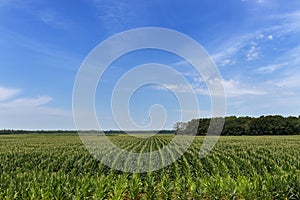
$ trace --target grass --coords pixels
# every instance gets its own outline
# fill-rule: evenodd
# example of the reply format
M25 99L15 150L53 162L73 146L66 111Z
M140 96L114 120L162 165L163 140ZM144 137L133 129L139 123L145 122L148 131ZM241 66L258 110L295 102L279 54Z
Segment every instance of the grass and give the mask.
M0 135L0 199L300 199L300 136L252 136L222 137L208 156L200 159L199 151L204 137L197 137L186 153L174 163L160 170L148 173L137 174L125 173L113 170L92 157L81 142L77 135L67 134L25 134L21 135ZM163 135L147 139L122 136L111 136L110 139L116 144L134 152L143 152L160 148L171 140L173 136Z

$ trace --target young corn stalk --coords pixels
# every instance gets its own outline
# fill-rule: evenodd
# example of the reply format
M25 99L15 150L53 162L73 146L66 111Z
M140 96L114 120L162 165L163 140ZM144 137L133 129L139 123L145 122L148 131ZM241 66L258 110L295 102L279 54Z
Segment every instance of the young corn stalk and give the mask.
M142 184L141 179L139 174L133 174L131 179L128 183L128 195L129 199L133 200L138 199L140 194L141 194L142 190Z
M95 183L96 187L96 191L93 197L94 199L98 199L100 200L105 199L109 188L108 186L106 177L103 176L98 179L100 180L96 180Z
M160 186L161 196L164 199L172 199L172 195L174 188L173 181L170 180L168 176L169 175L163 175L162 179L161 180Z
M114 184L113 189L113 193L112 200L118 200L123 199L123 194L125 193L127 186L127 175L119 175L115 181Z
M155 178L152 174L151 172L147 174L145 182L145 190L146 196L145 196L147 200L154 200L156 199L156 195L157 183L155 182Z

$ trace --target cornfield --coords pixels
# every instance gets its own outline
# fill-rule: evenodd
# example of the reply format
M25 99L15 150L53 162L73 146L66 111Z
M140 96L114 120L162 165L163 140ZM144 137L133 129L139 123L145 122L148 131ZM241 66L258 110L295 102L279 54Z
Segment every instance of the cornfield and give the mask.
M87 151L77 135L69 134L22 134L18 135L0 135L0 199L300 199L300 136L222 136L211 152L204 158L199 159L199 152L204 137L196 137L191 147L174 163L160 170L146 173L134 174L114 170L102 164ZM127 136L108 136L112 141L128 151L137 152L151 152L151 150L158 149L169 143L173 136L157 135L150 138L144 139Z

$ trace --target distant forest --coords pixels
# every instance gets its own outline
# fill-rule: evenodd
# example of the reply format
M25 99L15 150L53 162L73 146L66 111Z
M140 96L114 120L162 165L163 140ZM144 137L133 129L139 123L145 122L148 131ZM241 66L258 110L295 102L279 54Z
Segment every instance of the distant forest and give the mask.
M4 130L0 130L0 135L15 134L76 134L79 132L75 130L22 130L6 129L2 129ZM154 131L156 130L150 131L126 131L126 132L119 130L104 130L106 131L102 131L107 135L112 135L125 134L129 132L131 134L156 134L154 133L163 134L173 134L176 132L173 130L164 130ZM87 131L83 131L84 133L89 132L98 132L94 130L89 130Z
M222 130L221 135L300 135L300 116L296 117L285 117L278 115L269 115L267 116L262 116L257 118L253 117L237 117L235 116L225 117L225 121L224 126ZM209 125L211 118L202 118L200 119L194 119L188 122L178 122L174 127L178 135L179 134L189 134L206 135ZM223 119L222 117L218 119Z
M278 115L267 115L269 116L253 117L238 117L234 116L226 117L225 118L225 123L221 135L300 135L300 116L296 117L285 117ZM179 122L174 125L174 130L161 130L157 132L160 134L173 134L188 135L192 134L201 135L206 135L210 122L211 118L202 118L198 119L194 119L188 122ZM52 134L66 134L68 133L75 134L78 132L75 130L41 130L37 131L19 130L0 130L0 134L20 134L29 133ZM107 135L125 134L125 132L120 130L107 130L103 132ZM152 134L158 131L130 131L130 133L145 134L150 133ZM224 119L224 118L214 118L217 119Z

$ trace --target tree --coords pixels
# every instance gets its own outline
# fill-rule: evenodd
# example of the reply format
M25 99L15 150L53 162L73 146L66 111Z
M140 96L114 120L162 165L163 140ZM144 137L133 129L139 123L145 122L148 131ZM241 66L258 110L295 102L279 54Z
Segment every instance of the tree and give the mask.
M235 116L225 117L225 123L222 130L221 135L289 135L300 134L300 116L296 117L284 117L280 115L270 115L266 116L261 116L257 118L251 117L237 117ZM194 135L195 133L198 135L206 135L211 121L211 119L207 118L203 118L199 119L194 119L190 121L185 123L181 122L176 123L174 127L178 135L179 134ZM215 131L219 130L220 127L211 127L216 129ZM214 130L210 129L211 130L210 134L213 134ZM219 119L214 117L214 121L215 120ZM224 120L224 118L219 118L221 120Z

